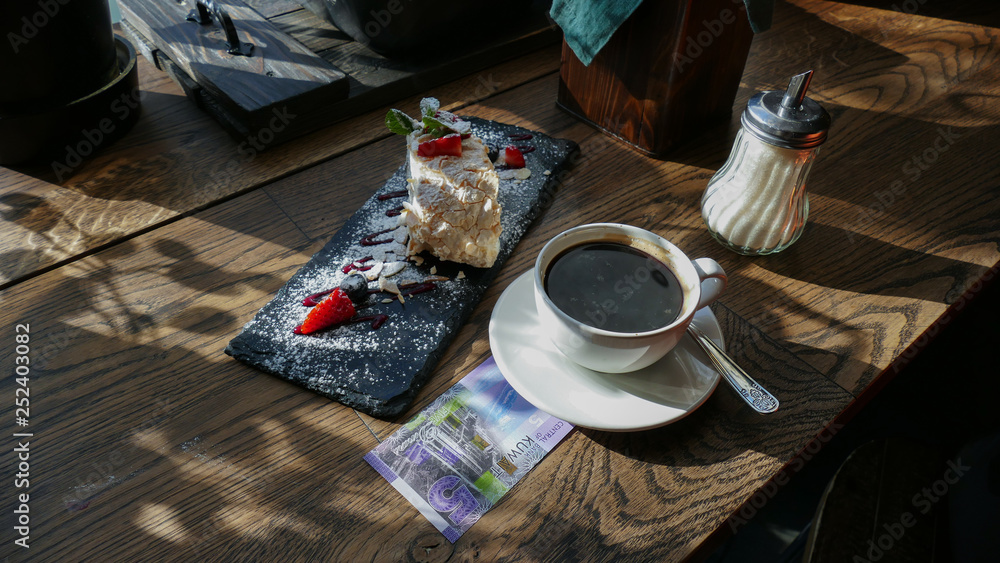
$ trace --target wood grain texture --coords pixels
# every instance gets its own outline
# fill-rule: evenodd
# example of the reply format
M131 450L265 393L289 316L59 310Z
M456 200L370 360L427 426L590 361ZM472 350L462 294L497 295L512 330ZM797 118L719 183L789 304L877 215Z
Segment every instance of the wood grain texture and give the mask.
M341 46L353 41L348 35L340 31L325 19L320 17L308 10L300 8L294 11L282 14L269 19L277 28L300 41L312 52L319 53Z
M244 3L251 7L266 18L271 19L287 13L294 12L302 10L301 3L293 0L244 0Z

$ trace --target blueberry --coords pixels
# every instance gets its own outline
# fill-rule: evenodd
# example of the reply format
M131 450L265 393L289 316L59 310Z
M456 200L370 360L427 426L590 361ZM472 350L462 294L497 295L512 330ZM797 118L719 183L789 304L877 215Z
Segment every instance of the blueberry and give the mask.
M367 280L363 275L357 274L351 274L344 279L340 285L340 289L355 303L360 303L368 298L368 284Z

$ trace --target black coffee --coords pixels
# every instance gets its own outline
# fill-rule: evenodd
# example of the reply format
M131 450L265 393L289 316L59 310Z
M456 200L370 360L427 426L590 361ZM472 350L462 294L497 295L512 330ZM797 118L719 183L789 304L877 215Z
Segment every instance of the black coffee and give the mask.
M544 290L555 305L571 317L590 326L620 333L644 332L667 326L677 319L681 309L683 298L682 290L676 277L665 264L649 254L626 244L614 242L583 243L565 250L551 262L544 277Z

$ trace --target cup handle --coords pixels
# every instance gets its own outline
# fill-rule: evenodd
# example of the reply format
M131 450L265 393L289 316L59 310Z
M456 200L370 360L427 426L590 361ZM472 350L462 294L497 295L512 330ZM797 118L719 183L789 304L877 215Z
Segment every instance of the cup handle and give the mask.
M706 257L693 260L692 263L700 279L701 288L699 301L697 309L700 309L712 303L718 299L724 291L727 285L728 281L727 275L723 269L715 260Z

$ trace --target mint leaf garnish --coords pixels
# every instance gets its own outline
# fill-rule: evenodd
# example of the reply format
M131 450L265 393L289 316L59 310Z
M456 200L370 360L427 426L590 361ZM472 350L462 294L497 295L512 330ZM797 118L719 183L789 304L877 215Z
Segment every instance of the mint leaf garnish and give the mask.
M453 132L450 127L434 117L428 116L423 116L422 121L425 133L429 134L434 138L438 138Z
M422 117L434 117L437 112L440 108L440 103L438 99L431 97L427 98L423 98L419 105Z
M405 136L414 131L417 130L417 126L412 118L403 112L397 109L392 109L386 114L385 123L388 129L393 133Z
M420 101L421 120L417 121L398 109L393 109L388 112L385 119L386 127L395 134L408 135L415 132L429 135L433 138L439 138L454 133L465 135L471 131L471 124L448 112L440 109L440 102L435 98L425 98Z

